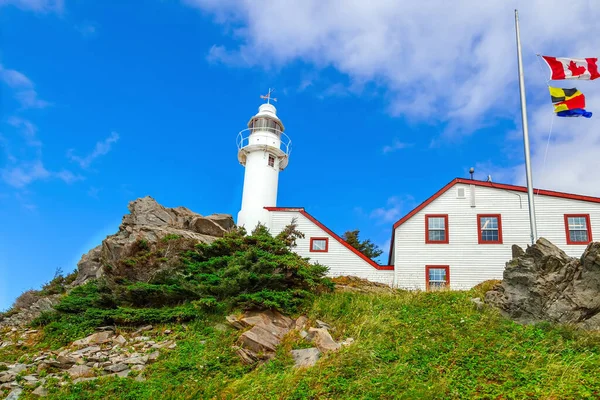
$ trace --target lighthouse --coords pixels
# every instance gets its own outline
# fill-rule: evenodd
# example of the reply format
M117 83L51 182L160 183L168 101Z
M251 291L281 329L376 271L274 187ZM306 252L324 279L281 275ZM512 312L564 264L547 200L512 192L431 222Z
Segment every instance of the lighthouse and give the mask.
M269 94L260 97L268 101L259 107L258 113L251 118L247 125L247 129L242 130L237 136L238 160L245 168L241 210L238 212L237 226L244 226L249 233L260 223L270 229L270 214L264 207L275 207L277 202L278 181L279 173L287 167L291 150L291 141L288 136L284 134L284 125L277 116L277 110L271 102L276 100L271 97L271 88Z

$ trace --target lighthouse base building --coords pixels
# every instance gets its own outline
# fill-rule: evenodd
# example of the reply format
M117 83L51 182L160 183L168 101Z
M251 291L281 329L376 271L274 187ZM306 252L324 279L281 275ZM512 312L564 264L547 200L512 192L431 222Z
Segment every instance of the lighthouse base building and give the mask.
M512 258L512 244L525 248L531 241L530 234L527 191L526 187L458 178L454 179L393 225L388 265L381 265L363 255L303 208L276 206L278 173L287 166L292 143L283 133L283 126L271 104L262 106L257 115L249 122L248 135L238 146L238 159L246 168L242 209L238 217L238 225L251 230L259 223L264 224L275 236L294 220L305 239L298 239L294 251L304 257L329 267L329 276L354 276L400 288L414 290L469 289L481 282L492 279L502 279L506 262ZM579 257L594 237L600 238L600 198L552 191L534 189L539 236L549 240L573 257Z

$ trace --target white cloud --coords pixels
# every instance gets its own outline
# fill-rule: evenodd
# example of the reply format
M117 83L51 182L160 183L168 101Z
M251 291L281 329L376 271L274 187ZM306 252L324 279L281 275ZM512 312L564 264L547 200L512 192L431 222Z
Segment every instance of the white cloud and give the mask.
M2 64L0 64L0 80L13 89L15 97L23 109L36 108L44 108L50 105L50 103L39 98L32 81L22 73L18 71L4 68Z
M13 116L8 119L8 124L12 126L20 129L21 133L25 139L26 143L30 146L35 147L42 147L42 143L37 137L37 128L34 124L27 120L17 117Z
M45 181L51 179L58 179L68 184L70 184L84 179L82 176L74 174L70 171L66 170L55 172L49 171L40 159L35 161L16 162L0 170L0 178L8 185L18 189L23 189L37 181Z
M400 140L396 139L394 139L392 143L392 144L384 146L382 150L384 154L395 152L395 151L407 148L412 146L412 144L410 143L401 142Z
M401 216L412 208L414 204L414 198L411 196L405 196L401 197L393 196L386 201L386 206L374 209L369 216L373 219L382 224L387 224L395 222L400 219Z
M88 168L95 159L101 156L105 155L111 150L111 146L119 140L119 136L117 132L112 132L109 137L102 141L97 142L94 149L91 153L84 157L80 157L74 154L74 150L70 149L67 153L67 157L73 161L79 164L84 169Z
M392 114L430 123L444 123L452 134L470 134L480 126L504 120L515 120L516 130L520 131L513 9L516 3L503 0L449 2L445 0L430 0L425 7L419 2L385 0L368 2L357 0L307 0L300 2L264 0L258 8L254 0L184 0L185 4L215 16L215 21L223 25L225 34L231 36L239 44L228 47L218 43L210 49L210 58L228 63L266 68L281 67L300 62L317 70L332 67L348 79L348 86L360 88L370 84L381 90L388 101L388 111ZM572 2L566 9L563 0L530 0L517 3L520 9L522 39L531 118L531 129L535 183L550 189L600 194L600 175L593 170L600 145L594 133L600 131L600 88L592 82L576 82L588 98L588 109L598 112L591 120L564 119L556 122L546 167L542 170L550 111L545 85L546 71L540 72L535 53L544 53L557 56L599 57L600 37L588 34L597 30L600 8L591 1ZM503 171L515 183L524 183L524 169L519 166ZM521 142L509 140L508 154L517 154L513 162L517 165L523 154ZM556 35L556 26L569 27Z
M0 7L10 5L12 5L24 10L43 13L50 12L54 12L61 13L64 9L64 0L0 0Z
M5 183L16 188L23 188L35 181L40 180L45 180L50 178L51 174L44 166L42 162L38 160L38 161L22 163L17 165L8 167L0 170L0 176Z

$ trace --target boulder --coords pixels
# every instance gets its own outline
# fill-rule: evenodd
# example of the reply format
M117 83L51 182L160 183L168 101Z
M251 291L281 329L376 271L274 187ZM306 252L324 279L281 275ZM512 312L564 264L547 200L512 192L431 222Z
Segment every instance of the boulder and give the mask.
M12 390L6 398L5 400L18 400L21 395L23 391L21 388L14 388L16 389Z
M255 326L243 333L240 337L239 341L243 347L247 348L257 353L274 353L280 342L278 337L268 330L261 326Z
M308 339L314 342L316 346L321 352L325 353L339 350L340 344L336 343L333 339L329 333L327 329L321 328L309 328L308 335Z
M501 283L486 293L485 302L498 308L502 313L520 323L532 323L544 321L573 324L585 329L596 330L600 329L600 242L590 243L580 259L572 258L544 238L540 238L536 243L520 255L519 251L513 248L513 253L519 255L507 263Z
M235 225L231 216L224 214L217 214L205 217L184 207L166 208L159 204L151 197L147 196L133 201L129 205L130 214L125 215L117 233L109 236L98 246L83 255L78 264L78 273L74 285L80 285L91 279L96 279L101 277L105 274L104 265L115 265L130 254L139 240L143 239L149 242L155 242L168 235L177 235L184 238L191 239L204 243L209 243L222 236Z
M310 367L316 364L320 357L321 353L318 348L305 348L307 349L292 350L291 353L293 358L295 362L295 368L301 368Z
M48 394L48 390L41 385L40 384L32 393L33 395L39 397L46 397Z
M91 344L102 344L110 342L113 335L115 334L111 331L102 331L93 334L83 339L80 339L73 342L73 345L78 347L83 346L87 346Z
M72 379L87 377L93 377L94 373L92 369L92 368L89 367L84 365L76 365L72 367L66 372L71 376Z
M244 328L249 327L252 328L242 334L238 340L240 347L236 347L236 352L243 362L248 364L252 364L258 361L270 359L274 357L276 349L285 335L295 327L295 321L288 317L276 311L250 311L245 313L241 320L231 315L227 319L231 326Z

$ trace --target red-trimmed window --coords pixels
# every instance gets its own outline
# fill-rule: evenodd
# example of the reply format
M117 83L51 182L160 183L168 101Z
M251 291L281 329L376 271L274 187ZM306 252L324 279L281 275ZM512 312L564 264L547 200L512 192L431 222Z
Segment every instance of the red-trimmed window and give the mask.
M478 240L479 244L503 244L502 235L502 231L501 214L480 214L477 216L478 222Z
M567 244L589 244L592 240L592 234L589 214L565 214L564 217L565 222L566 238Z
M328 238L311 238L310 241L310 252L328 252Z
M445 244L449 243L448 220L448 215L444 214L434 215L430 214L425 216L425 230L426 234L425 241L427 243L436 243Z
M425 271L426 275L426 287L427 291L441 290L449 287L450 283L450 275L449 266L435 266L427 266Z

